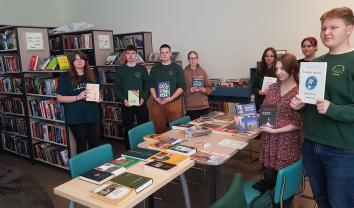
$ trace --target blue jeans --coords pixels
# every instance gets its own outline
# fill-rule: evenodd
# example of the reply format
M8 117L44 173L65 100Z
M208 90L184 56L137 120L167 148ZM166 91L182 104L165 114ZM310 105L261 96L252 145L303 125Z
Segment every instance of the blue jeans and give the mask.
M302 145L303 159L309 177L311 188L319 208L354 208L354 151L341 149L321 144L305 139Z

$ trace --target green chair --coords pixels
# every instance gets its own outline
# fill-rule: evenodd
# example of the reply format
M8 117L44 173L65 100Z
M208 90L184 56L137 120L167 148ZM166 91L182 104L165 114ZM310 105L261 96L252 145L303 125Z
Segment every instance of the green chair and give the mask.
M106 163L110 162L114 160L113 150L111 144L105 144L88 150L77 155L69 159L70 174L71 174L72 179L76 178L77 177L83 173L88 171L105 163ZM75 206L75 202L70 200L69 205L70 208L74 208Z
M303 175L304 168L303 165L303 159L300 160L293 164L280 170L278 173L277 178L275 189L274 199L274 203L280 203L280 207L283 208L283 201L289 198L294 194L299 195L297 194L302 194L303 190L303 182L304 184ZM260 180L256 179L255 180L251 180L245 183L243 189L245 194L247 205L249 205L253 199L261 194L261 192L251 187ZM302 188L300 193L296 193L301 185Z
M169 125L170 130L172 130L172 126L178 123L183 123L181 124L189 123L191 121L190 116L187 116L183 117L174 121L170 122Z
M137 147L139 143L143 142L144 141L143 137L150 134L154 134L155 132L154 126L153 122L149 121L151 122L144 123L137 126L128 131L128 136L131 149L133 149Z
M231 183L228 189L225 193L220 199L210 206L210 208L246 208L247 206L245 195L243 191L243 179L242 174L239 173L235 174Z

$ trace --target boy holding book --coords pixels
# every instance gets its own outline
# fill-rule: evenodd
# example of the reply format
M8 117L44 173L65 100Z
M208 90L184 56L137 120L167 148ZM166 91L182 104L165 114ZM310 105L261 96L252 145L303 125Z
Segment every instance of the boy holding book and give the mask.
M305 139L302 145L304 164L307 170L312 190L319 207L354 207L354 193L352 189L354 185L354 167L352 164L354 157L354 95L353 91L354 87L354 50L348 41L353 30L354 20L354 16L352 10L346 7L333 9L323 14L320 19L321 23L321 29L320 36L323 43L330 51L326 54L311 61L316 62L327 62L327 68L325 92L324 99L318 99L315 105L302 103L301 97L297 95L293 98L290 105L293 109L303 111L304 115L303 130Z
M151 94L154 100L152 107L153 115L153 121L156 129L156 133L160 134L166 131L166 120L167 118L169 123L182 117L182 104L181 95L186 87L186 83L184 73L182 67L175 63L170 60L172 54L170 46L165 44L160 47L160 56L162 60L162 64L157 64L151 69L150 73L149 86ZM163 91L165 93L160 93Z
M133 45L128 45L126 48L126 55L127 63L121 66L117 69L114 84L114 92L118 99L123 102L122 109L122 113L123 125L125 129L124 139L126 150L130 150L130 147L128 135L128 131L133 128L134 116L136 116L138 125L149 121L148 109L146 105L146 102L150 95L148 84L148 73L146 67L135 63L138 55L137 51L137 47ZM135 94L138 98L137 104L133 104L134 100L131 95Z

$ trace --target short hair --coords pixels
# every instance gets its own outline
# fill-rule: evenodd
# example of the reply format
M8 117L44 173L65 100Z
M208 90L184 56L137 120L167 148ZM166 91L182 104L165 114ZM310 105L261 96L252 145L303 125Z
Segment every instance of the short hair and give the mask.
M285 54L279 57L275 60L275 63L279 61L280 62L282 63L283 68L289 75L290 76L294 75L293 76L297 84L299 84L299 64L295 56L291 54ZM274 74L276 74L276 69L274 66Z
M263 53L260 65L260 70L258 74L258 76L263 77L261 76L266 76L268 69L267 65L265 61L265 57L267 52L269 51L273 51L272 52L274 56L274 60L277 59L277 55L276 51L273 47L269 47L265 49ZM270 72L270 76L274 76L273 71L272 69ZM273 63L273 69L274 67L275 60Z
M339 18L343 20L346 26L350 25L354 25L354 17L353 12L350 8L346 7L342 7L340 8L335 8L324 13L320 18L321 23L327 18Z
M160 52L162 48L168 48L171 52L171 48L168 44L164 44L160 46Z
M307 37L303 39L301 43L301 47L305 41L309 41L312 47L317 47L317 45L318 43L316 38L312 37Z
M127 51L133 51L137 52L137 47L134 45L127 45L125 49Z

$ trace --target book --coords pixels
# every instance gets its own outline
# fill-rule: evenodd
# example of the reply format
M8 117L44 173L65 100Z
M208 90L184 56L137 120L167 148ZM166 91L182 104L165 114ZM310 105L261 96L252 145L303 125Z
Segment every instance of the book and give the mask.
M116 64L123 65L126 61L126 54L124 53L122 53L116 63Z
M222 163L228 159L230 157L224 154L217 153L209 151L201 150L190 156L191 159L215 165L218 165Z
M104 183L114 177L114 174L107 172L95 169L92 169L84 173L79 176L80 179L83 180L99 185L100 185Z
M161 151L159 151L148 149L136 147L137 148L132 149L121 154L122 156L127 157L139 159L145 161L147 161L149 157L150 157L160 152Z
M108 182L104 184L103 184L97 188L91 191L90 190L90 195L93 197L112 204L117 206L118 205L123 203L132 197L136 195L136 193L133 188L125 187L116 183Z
M203 86L203 76L193 76L192 86L196 88L198 92L201 88L203 88L204 84Z
M50 62L47 67L46 69L49 70L55 70L56 66L57 68L58 62L57 57L54 57Z
M207 114L201 116L200 118L205 119L214 120L214 119L225 115L225 113L223 112L213 111L215 112L211 112Z
M182 141L186 141L185 140L174 138L170 138L169 136L169 138L155 142L151 144L148 144L148 149L162 150L166 150L167 148L179 143L184 142Z
M135 62L139 64L141 64L145 63L142 57L142 54L138 54L140 53L138 52Z
M157 173L161 173L165 174L170 172L171 169L172 171L175 166L176 168L176 165L167 163L160 161L152 161L148 163L147 162L144 166L144 169L148 171L153 171Z
M208 130L200 128L190 128L185 130L186 138L196 137L199 136L203 136L208 134L212 132L211 130Z
M211 131L214 133L228 135L232 136L233 135L239 131L238 129L232 128L220 127L216 127L218 128L215 128Z
M197 151L197 149L193 147L188 146L184 146L183 143L181 144L176 144L167 148L167 152L177 153L186 155L190 155L196 153Z
M230 123L228 124L233 123L235 122L234 117L236 115L230 114L229 114L225 116L219 116L221 117L214 118L214 122L217 123Z
M277 78L275 77L270 77L264 76L264 78L262 88L261 90L265 92L268 90L269 85L277 82Z
M44 58L40 64L38 65L37 70L45 70L45 69L51 60L51 59L48 58Z
M29 70L36 70L37 68L38 56L35 55L31 57L31 62L30 63Z
M219 146L223 146L237 149L242 149L249 144L246 142L237 141L228 139L225 139L218 143Z
M277 128L277 106L275 105L261 105L260 110L259 121L259 125L262 126L269 127L275 129Z
M238 132L234 134L235 136L245 138L252 139L258 136L262 131L258 130L260 129L256 129L251 131Z
M110 162L109 163L109 164L124 168L125 169L126 169L137 164L137 163L141 162L141 159L134 158L126 156L122 156L122 157L116 159Z
M218 127L222 127L221 126L220 124L212 123L205 123L198 126L198 127L203 129L207 129L210 130L211 128L211 130Z
M299 87L299 94L301 97L303 103L313 104L317 104L316 103L319 98L324 98L326 80L327 64L326 62L301 62L300 64Z
M119 166L113 164L107 163L104 164L100 166L95 168L97 170L98 170L111 173L115 176L116 176L124 172L126 169L125 167Z
M195 127L195 125L186 123L178 123L173 125L172 124L172 129L177 130L184 130L190 128Z
M237 116L240 117L239 126L239 130L242 132L247 131L251 131L257 129L259 129L259 125L255 103L251 103L247 104L243 104L236 106Z
M147 187L152 184L153 181L152 178L147 177L131 173L127 172L125 172L111 179L110 182L116 183L122 185L126 187L132 188L134 189L136 193L138 193L145 189Z
M171 153L164 151L162 151L148 158L149 161L160 161L178 166L189 160L190 160L190 158L189 156L176 153Z
M65 55L59 55L61 56L57 56L57 60L59 65L60 70L69 70L70 68L70 67L67 56Z
M97 84L87 83L86 86L86 90L90 91L89 92L87 98L86 96L86 101L99 101L99 84Z
M199 118L196 119L191 121L190 120L190 124L199 125L210 122L213 122L210 120Z
M149 54L149 58L148 61L151 62L157 62L159 58L159 53L153 53L153 52Z
M147 141L151 141L155 142L160 140L169 138L170 137L158 134L149 134L151 135L147 135L142 138Z
M162 99L169 98L170 96L170 86L169 81L165 81L167 82L158 82L158 98Z
M128 104L132 106L138 106L139 104L139 90L128 90Z
M120 55L117 53L112 52L106 59L104 64L106 65L110 65L115 64L115 61L117 57L118 56Z
M190 141L186 141L181 143L180 144L184 146L187 146L191 147L196 148L196 151L199 151L208 147L212 144L211 143L207 143L202 141L198 141L194 142Z

